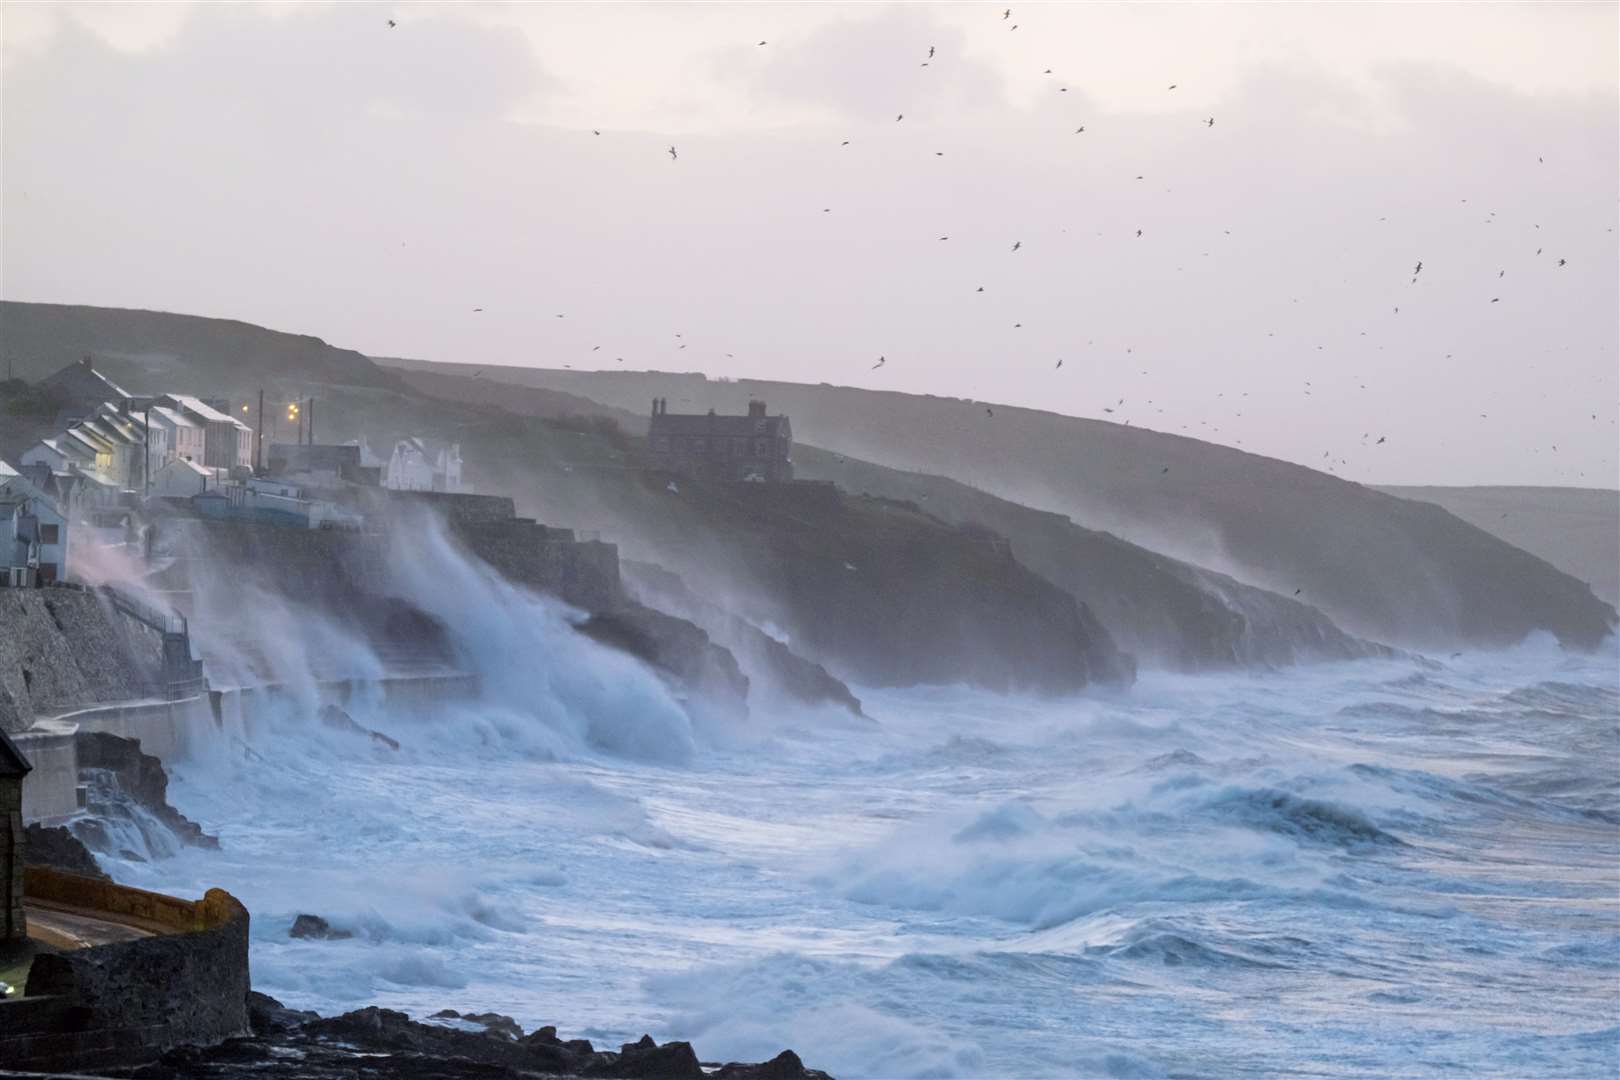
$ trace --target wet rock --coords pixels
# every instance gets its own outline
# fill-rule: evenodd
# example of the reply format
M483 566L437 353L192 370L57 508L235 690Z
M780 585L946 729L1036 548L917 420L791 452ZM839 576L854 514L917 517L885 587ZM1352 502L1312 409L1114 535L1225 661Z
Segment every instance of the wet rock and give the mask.
M108 822L119 828L130 827L141 832L149 850L162 855L175 844L212 848L218 848L220 841L171 806L167 798L168 778L160 759L141 750L140 741L106 733L80 731L75 740L81 779L86 780L88 817L75 822L73 831L87 844L100 851L98 840L110 843ZM129 807L133 802L172 835L172 840L153 834L143 816Z
M588 1040L559 1040L555 1027L542 1027L525 1038L515 1021L501 1014L440 1011L432 1019L469 1021L484 1026L484 1032L414 1021L406 1013L370 1006L331 1019L286 1008L268 995L248 992L248 1014L254 1036L204 1048L188 1047L171 1050L157 1063L122 1074L148 1080L352 1080L357 1077L397 1080L530 1080L537 1076L639 1080L699 1080L708 1075L688 1042L657 1044L649 1035L614 1052L594 1050ZM830 1080L822 1073L806 1069L796 1055L789 1051L762 1065L727 1064L717 1072L728 1080Z
M400 745L398 741L387 735L359 724L344 709L332 704L327 704L322 706L318 714L319 721L328 728L367 736L375 742L392 750L399 751Z
M86 845L66 827L49 827L34 823L27 826L25 836L26 865L47 867L101 880L109 880Z
M711 1075L722 1080L832 1080L827 1074L819 1070L807 1069L798 1055L791 1050L785 1050L769 1062L758 1064L728 1063Z
M641 1080L704 1080L706 1074L690 1044L686 1042L670 1042L659 1046L648 1034L636 1043L623 1045L617 1058L596 1063L583 1070L583 1075L590 1077L627 1078Z
M332 927L327 920L319 916L301 913L297 915L289 931L289 937L300 939L339 940L352 938L352 932Z
M511 1017L491 1012L462 1014L453 1009L444 1009L431 1015L430 1019L458 1019L482 1025L490 1036L514 1042L522 1040L525 1036L522 1028Z
M261 1036L295 1031L305 1022L319 1018L315 1012L288 1009L275 998L259 992L250 990L247 997L249 1023L255 1035Z

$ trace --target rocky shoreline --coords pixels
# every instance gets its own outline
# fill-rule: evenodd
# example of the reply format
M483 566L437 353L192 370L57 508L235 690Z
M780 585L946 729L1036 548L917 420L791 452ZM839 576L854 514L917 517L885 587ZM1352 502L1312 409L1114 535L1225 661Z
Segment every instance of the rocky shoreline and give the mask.
M423 1022L393 1010L368 1007L330 1018L288 1008L267 995L250 991L248 1012L253 1034L214 1046L176 1048L154 1063L104 1073L133 1080L247 1080L251 1078L322 1080L386 1077L408 1080L517 1080L536 1077L695 1080L832 1080L826 1073L806 1067L794 1052L787 1049L766 1063L703 1063L688 1042L657 1043L648 1036L615 1050L597 1049L586 1039L561 1040L552 1026L527 1033L509 1017L494 1013L462 1014L446 1009Z

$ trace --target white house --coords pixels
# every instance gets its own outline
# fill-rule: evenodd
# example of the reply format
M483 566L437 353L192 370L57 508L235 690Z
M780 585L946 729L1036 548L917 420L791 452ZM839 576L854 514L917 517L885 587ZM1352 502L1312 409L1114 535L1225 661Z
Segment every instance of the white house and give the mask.
M176 457L153 473L149 494L160 497L190 497L216 487L219 482L217 476L219 471L183 457Z
M462 460L459 443L443 443L417 437L397 441L384 474L384 487L396 490L413 490L451 492L465 491L462 479Z
M181 458L201 464L204 459L205 443L203 426L180 410L166 406L154 404L144 412L151 428L155 443L158 432L163 432L165 445L163 454L153 457L154 475L159 466L166 465L172 458Z
M253 429L243 422L190 395L167 394L159 397L156 403L182 413L203 429L203 452L200 464L228 469L237 466L251 466L253 462Z

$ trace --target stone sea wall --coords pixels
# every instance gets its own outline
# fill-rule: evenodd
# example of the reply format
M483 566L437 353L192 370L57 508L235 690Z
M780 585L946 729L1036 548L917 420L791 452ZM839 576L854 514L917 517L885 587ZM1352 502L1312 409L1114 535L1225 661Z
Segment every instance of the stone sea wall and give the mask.
M0 589L0 724L9 732L23 731L38 718L97 703L138 699L162 676L162 638L156 631L115 609L99 591L69 587L40 589Z
M12 1068L57 1071L90 1069L112 1064L125 1065L152 1059L174 1046L210 1044L248 1033L248 912L232 895L214 888L195 903L37 866L27 870L27 898L45 903L66 904L153 928L154 936L35 957L23 998L0 1003L0 1061Z

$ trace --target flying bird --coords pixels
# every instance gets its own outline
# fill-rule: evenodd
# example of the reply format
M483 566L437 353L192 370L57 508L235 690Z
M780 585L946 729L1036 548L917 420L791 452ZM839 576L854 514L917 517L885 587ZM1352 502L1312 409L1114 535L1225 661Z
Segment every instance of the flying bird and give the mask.
M1056 363L1055 368L1061 368L1063 365L1063 359L1059 358Z
M931 45L928 51L928 58L931 59L935 56L935 47Z
M1168 90L1174 91L1177 87L1177 84L1169 84Z
M880 356L877 362L872 366L872 370L875 370L883 366L886 362L886 356Z
M987 416L992 416L992 418L994 414L992 408L986 405L986 412Z
M981 286L976 289L977 290L975 291L980 293L984 292L984 288L985 287Z
M1423 263L1420 259L1416 264L1415 268L1413 272L1414 278L1419 274L1420 274L1423 267Z
M1296 588L1293 595L1298 596L1303 592L1302 588Z
M1374 445L1381 445L1385 442L1387 437L1381 436Z
M1493 299L1489 302L1493 304L1498 303L1500 298L1491 298Z
M1075 133L1082 133L1085 131L1085 127L1082 125L1076 129Z
M896 122L899 122L903 120L903 113L897 115Z
M1206 126L1212 128L1214 125L1215 121L1213 117L1209 117L1206 121Z
M476 307L472 310L476 313L483 312L484 309L481 307Z
M675 147L672 144L667 151L672 160L672 161L678 159L678 155Z
M843 140L840 145L845 146L850 145L850 140Z
M1005 10L1004 9L1003 17L1004 21L1010 18L1010 8Z
M387 26L390 28L394 28L398 25L395 20L391 18L387 20Z
M601 134L600 130L593 129L593 136L600 136Z
M1171 470L1166 466L1161 469L1161 475L1166 474Z
M1562 267L1566 265L1566 259L1560 258L1558 261L1557 266Z
M1143 234L1143 229L1138 228L1135 233L1136 237L1140 238Z
M764 40L762 40L757 43L758 46L764 46L768 43Z
M1011 250L1014 252L1018 251L1021 247L1021 241L1016 241L1012 246Z

